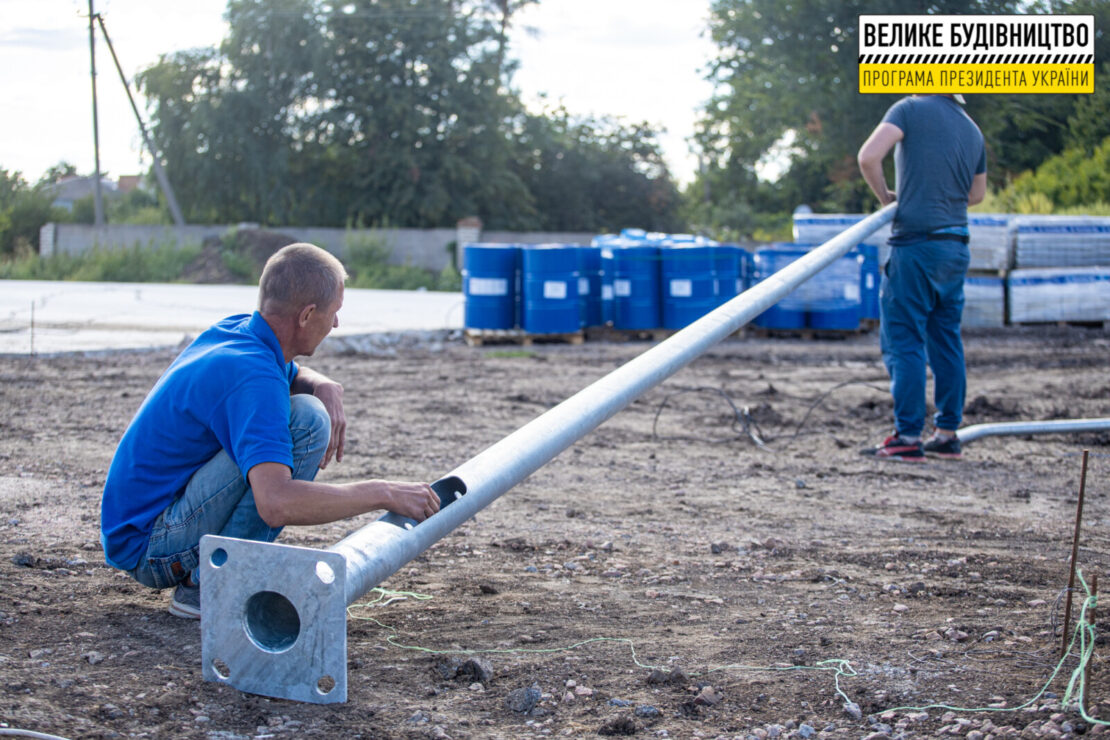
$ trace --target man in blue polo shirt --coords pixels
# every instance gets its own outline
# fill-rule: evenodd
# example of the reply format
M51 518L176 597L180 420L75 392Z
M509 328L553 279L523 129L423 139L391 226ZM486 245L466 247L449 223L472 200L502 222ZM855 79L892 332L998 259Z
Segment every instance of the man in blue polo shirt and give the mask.
M890 258L883 269L880 290L880 341L894 402L895 432L877 447L862 451L879 459L922 461L926 455L951 458L960 458L960 443L955 433L961 421L966 389L966 373L960 327L964 299L963 286L969 263L967 207L982 201L986 191L985 144L980 130L962 108L962 97L949 95L924 95L905 98L894 104L858 152L860 172L883 206L898 198L890 242ZM921 437L926 421L926 364L934 371L935 433L922 444ZM888 189L881 162L895 148L896 194Z
M314 482L317 470L343 458L346 425L340 384L293 361L296 356L310 355L337 324L346 273L338 259L312 244L292 244L280 250L269 259L260 278L258 311L224 319L203 333L175 359L150 392L123 435L108 472L101 506L101 538L107 562L153 589L176 587L169 612L189 619L201 616L197 576L199 541L205 533L272 542L284 526L326 523L382 508L421 522L439 510L439 500L428 484L377 480L340 484Z

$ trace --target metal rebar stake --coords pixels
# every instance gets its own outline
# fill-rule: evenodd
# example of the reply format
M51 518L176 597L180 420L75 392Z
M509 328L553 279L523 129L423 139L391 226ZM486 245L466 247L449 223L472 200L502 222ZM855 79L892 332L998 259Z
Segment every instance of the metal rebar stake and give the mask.
M391 513L360 529L326 551L214 536L201 539L202 666L205 679L225 683L247 692L314 703L333 703L346 701L346 607L593 429L770 307L892 219L896 205L890 204L589 386L468 461L432 485L441 498L441 511L418 525Z
M1086 479L1088 467L1089 450L1084 449L1082 455L1081 471L1071 554L1069 561L1069 576L1066 594L1063 632L1060 658L1066 657L1069 641L1070 625L1074 586L1077 567L1078 547L1082 526L1082 518L1085 496Z

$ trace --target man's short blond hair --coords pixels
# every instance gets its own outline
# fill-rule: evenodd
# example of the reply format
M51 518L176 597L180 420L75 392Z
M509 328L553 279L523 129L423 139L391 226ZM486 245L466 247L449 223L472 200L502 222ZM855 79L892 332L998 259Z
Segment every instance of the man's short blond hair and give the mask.
M338 299L340 290L348 275L342 263L334 256L322 248L306 243L295 243L286 246L274 253L266 262L259 283L259 311L264 314L295 315L307 306L314 304L321 308L329 306Z

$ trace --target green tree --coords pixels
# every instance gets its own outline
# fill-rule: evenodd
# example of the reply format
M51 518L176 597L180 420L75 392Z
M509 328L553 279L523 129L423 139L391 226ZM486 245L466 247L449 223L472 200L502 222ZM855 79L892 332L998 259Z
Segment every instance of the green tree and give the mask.
M517 151L516 172L526 184L534 202L535 217L529 228L557 231L618 231L626 226L658 231L675 231L684 228L677 216L678 193L665 166L654 132L645 124L627 126L613 119L574 118L562 106L539 114L520 116L514 141Z
M503 124L514 114L518 103L504 92L497 57L497 30L491 17L465 12L466 4L448 0L364 0L347 5L348 12L330 14L327 23L329 46L327 84L332 104L320 119L331 133L330 141L343 147L348 160L349 216L371 223L384 221L413 226L444 226L465 215L478 214L488 221L509 219L513 211L527 206L527 194L522 183L507 170L510 151Z
M187 221L201 223L225 222L229 202L237 202L234 170L222 161L225 154L213 145L218 91L222 76L218 54L215 49L193 49L162 56L159 62L138 74L137 83L151 110L151 132L156 145L162 152L168 175Z
M1110 203L1110 135L1090 151L1083 147L1070 148L1046 160L1034 171L1029 171L1016 178L1012 185L1002 195L1003 201L1009 210L1018 211L1018 202L1040 195L1055 210Z
M506 31L515 12L534 0L354 0L338 5L315 0L233 0L228 9L229 35L219 49L192 50L167 56L139 77L151 106L152 125L188 220L206 222L257 221L266 224L373 224L412 227L451 226L462 216L478 215L491 228L593 228L597 225L673 223L678 198L650 129L605 120L545 123L526 111L509 83L516 64L507 55Z
M188 221L208 222L247 220L270 224L289 223L289 212L298 205L298 194L292 173L302 112L317 101L315 75L322 41L320 20L313 3L301 0L232 0L227 12L230 31L219 52L213 49L194 49L166 56L139 76L139 86L151 102L153 133L167 162L167 169Z
M1103 81L1101 85L1096 84L1094 93L1080 97L1068 121L1067 141L1069 148L1081 148L1091 153L1110 133L1110 87L1104 82L1110 78L1110 62L1104 62L1096 73L1096 79Z
M0 259L4 259L38 253L40 228L49 221L69 221L67 212L52 206L53 197L43 183L31 187L19 172L12 172L0 167Z
M1003 14L1019 12L1074 12L1097 7L1105 14L1106 0L1034 3L1011 0L935 0L897 0L880 8L863 0L793 0L784 4L770 0L713 0L709 28L719 51L708 72L718 91L705 110L696 139L707 163L698 180L686 195L687 211L693 219L749 230L755 226L755 214L769 210L787 213L802 202L823 210L865 210L874 204L854 164L857 149L898 96L858 94L858 17L862 14ZM1081 96L1067 95L969 95L968 112L979 124L988 142L988 170L993 181L1000 184L1064 148L1068 128L1066 120ZM786 174L776 184L761 180L762 167L776 160ZM1096 44L1096 59L1106 39L1101 36ZM728 218L746 219L739 223L721 223Z
M54 184L66 178L76 176L77 172L76 166L71 163L65 161L61 161L46 170L46 171L40 179L40 184Z

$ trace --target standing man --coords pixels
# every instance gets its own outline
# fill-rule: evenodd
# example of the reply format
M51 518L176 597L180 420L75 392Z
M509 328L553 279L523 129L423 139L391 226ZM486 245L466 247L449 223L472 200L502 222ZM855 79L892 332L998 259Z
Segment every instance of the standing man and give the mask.
M889 262L884 266L880 290L880 339L884 362L890 375L894 409L895 432L877 447L862 452L880 459L923 461L926 454L959 459L961 452L956 430L961 422L966 390L966 373L960 327L964 299L963 284L969 263L967 206L981 202L986 192L985 144L980 130L963 109L960 95L924 95L905 98L894 104L858 152L858 162L862 175L883 206L896 199L887 186L881 163L892 148L895 152L897 207L893 222ZM922 444L926 407L926 363L934 373L935 433Z
M318 469L343 458L346 425L340 384L293 361L298 355L310 355L337 324L346 271L336 257L311 244L291 244L268 259L259 282L258 311L226 318L205 331L174 360L148 395L122 437L106 478L101 510L101 540L108 563L155 589L176 587L169 611L179 617L200 618L198 555L201 536L209 534L273 542L284 526L327 523L382 508L421 522L439 510L439 499L427 484L371 480L340 484L313 482Z

